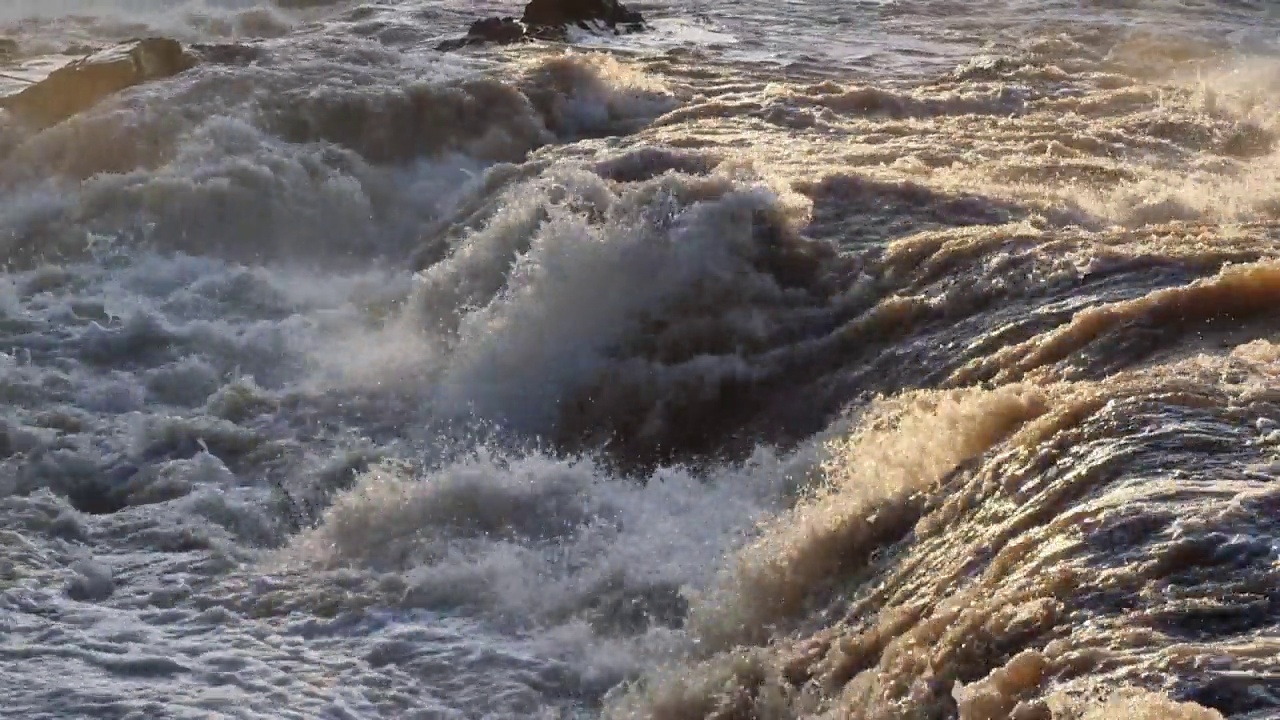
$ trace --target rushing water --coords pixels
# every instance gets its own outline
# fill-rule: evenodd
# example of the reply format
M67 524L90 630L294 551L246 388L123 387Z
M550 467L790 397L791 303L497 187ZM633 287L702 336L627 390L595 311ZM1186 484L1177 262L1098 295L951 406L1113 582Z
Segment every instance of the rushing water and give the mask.
M149 34L246 45L253 63L213 64L118 96L39 134L0 121L0 606L0 698L5 718L902 718L1264 718L1280 713L1280 292L1280 16L1268 2L1044 0L636 3L654 25L646 35L440 54L431 48L484 13L519 14L513 2L290 3L285 9L253 0L8 0L0 9L0 32L20 45L10 72L50 54Z

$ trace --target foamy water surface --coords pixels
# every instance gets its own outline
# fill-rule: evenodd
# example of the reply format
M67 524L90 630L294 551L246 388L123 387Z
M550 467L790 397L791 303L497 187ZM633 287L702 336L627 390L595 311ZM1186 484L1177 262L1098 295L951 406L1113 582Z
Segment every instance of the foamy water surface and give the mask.
M0 34L19 44L4 72L12 83L82 49L147 34L241 46L244 53L120 95L41 133L0 115L0 668L6 716L29 718L1115 718L1264 718L1280 709L1278 569L1280 182L1277 17L1269 4L1234 2L706 2L637 4L654 25L647 34L439 54L431 48L482 14L519 14L516 2L271 3L240 0L11 0L0 9Z

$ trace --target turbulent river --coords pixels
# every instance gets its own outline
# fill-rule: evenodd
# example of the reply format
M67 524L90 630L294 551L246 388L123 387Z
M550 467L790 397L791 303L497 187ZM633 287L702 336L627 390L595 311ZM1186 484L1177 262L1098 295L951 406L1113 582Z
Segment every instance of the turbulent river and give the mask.
M145 35L243 45L253 62L208 65L124 92L39 133L0 112L0 716L35 720L605 718L617 720L1270 718L1280 716L1280 295L1280 17L1271 3L1218 0L637 1L652 28L641 34L440 53L433 48L483 14L520 14L517 2L444 0L273 4L251 0L5 0L0 33L17 44L10 66Z

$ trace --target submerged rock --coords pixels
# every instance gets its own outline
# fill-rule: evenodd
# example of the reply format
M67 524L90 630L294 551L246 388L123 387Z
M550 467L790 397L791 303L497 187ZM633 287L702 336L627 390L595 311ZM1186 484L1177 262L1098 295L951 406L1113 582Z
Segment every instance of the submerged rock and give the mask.
M108 96L136 85L173 76L196 65L198 60L174 40L162 38L147 38L112 47L70 62L20 92L0 100L0 104L25 122L40 127L48 127L89 108Z
M464 37L445 41L436 46L439 51L449 51L472 45L491 43L503 45L538 39L562 41L567 39L567 28L572 25L585 29L606 29L616 34L644 30L644 18L639 12L631 10L616 0L532 0L526 6L520 19L509 17L492 17L479 20L473 23Z

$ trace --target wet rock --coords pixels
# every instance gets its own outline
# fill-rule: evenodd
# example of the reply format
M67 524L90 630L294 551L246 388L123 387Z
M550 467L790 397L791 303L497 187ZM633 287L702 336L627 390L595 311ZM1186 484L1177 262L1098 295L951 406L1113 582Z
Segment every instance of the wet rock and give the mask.
M163 38L147 38L112 47L76 60L50 73L47 77L16 94L0 100L0 104L26 122L39 127L51 126L87 109L110 95L136 85L173 76L194 66L198 61L176 41Z
M0 38L0 63L7 63L13 60L19 53L19 46L17 42L9 38Z
M641 26L644 20L640 13L629 9L616 0L531 0L525 8L521 21L527 26L538 27L565 26L575 24L585 29L590 29L589 23L602 23L611 29L632 25Z
M466 36L442 42L436 48L441 51L450 51L473 45L491 43L503 45L532 40L563 41L567 39L567 28L572 25L588 30L606 29L616 34L644 30L644 18L639 12L631 10L616 0L532 0L526 6L520 19L509 17L492 17L479 20L471 25Z
M491 17L476 21L469 27L467 35L461 38L446 40L438 45L437 49L442 52L456 50L467 46L491 43L506 45L529 39L528 30L524 24L511 17Z

